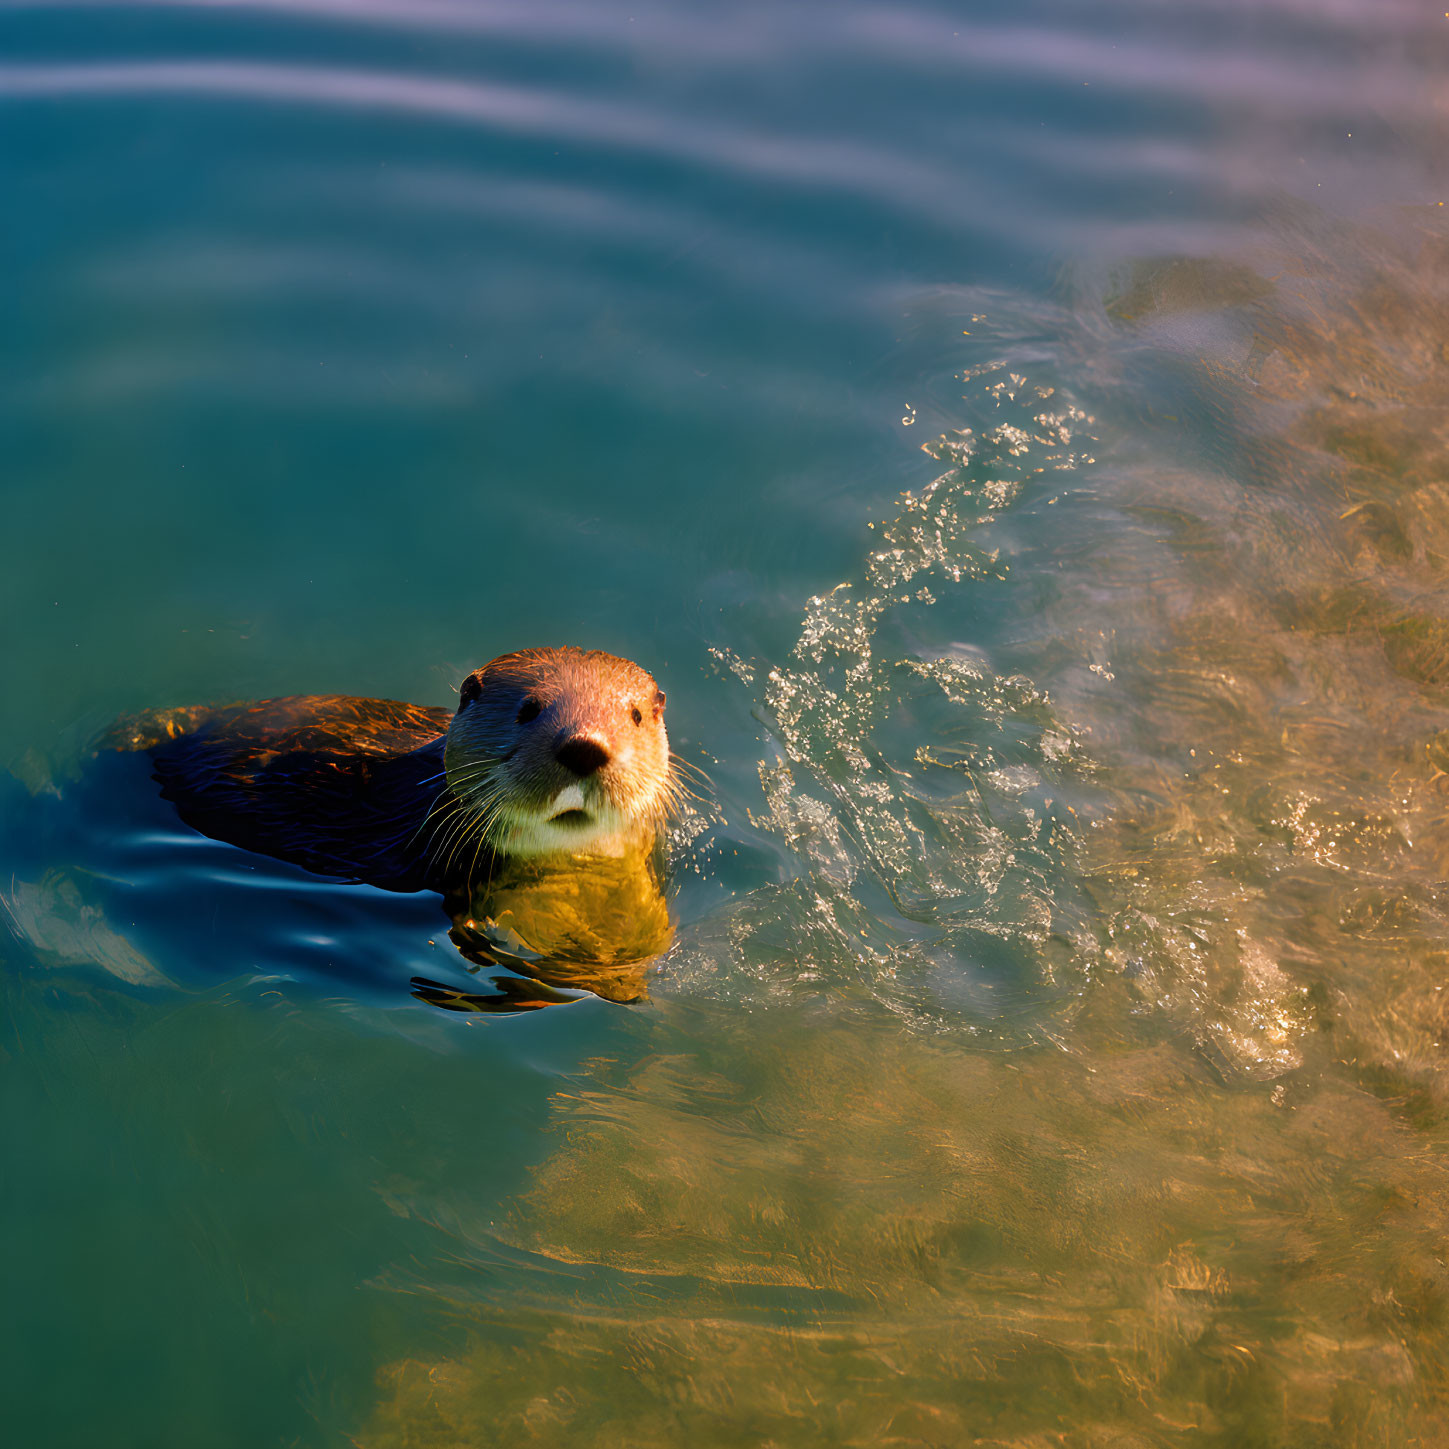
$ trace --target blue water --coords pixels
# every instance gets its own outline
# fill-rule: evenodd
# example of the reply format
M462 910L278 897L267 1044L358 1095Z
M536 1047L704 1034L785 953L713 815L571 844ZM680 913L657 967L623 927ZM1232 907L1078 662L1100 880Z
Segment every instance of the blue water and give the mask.
M125 0L0 5L0 451L7 527L0 531L0 884L4 910L4 1418L14 1443L39 1446L478 1445L1410 1445L1449 1438L1445 1022L1449 617L1444 473L1448 20L1402 0L974 5ZM154 706L331 691L449 705L465 673L508 649L565 642L637 658L668 691L671 743L715 784L671 838L678 941L635 1008L590 1000L507 1018L442 1013L411 997L412 976L470 986L437 899L337 885L192 834L157 796L141 759L91 759L89 742L117 715Z

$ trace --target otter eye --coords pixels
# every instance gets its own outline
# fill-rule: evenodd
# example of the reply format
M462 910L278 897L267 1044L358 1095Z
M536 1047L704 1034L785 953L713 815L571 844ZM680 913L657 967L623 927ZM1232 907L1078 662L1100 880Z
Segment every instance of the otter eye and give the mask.
M523 703L518 712L517 723L526 724L537 718L541 711L541 703L536 697L529 697Z
M643 717L640 709L636 706L631 711L634 724L637 726L642 724Z
M460 709L466 706L478 698L482 692L482 684L476 674L468 677L463 683L460 690Z

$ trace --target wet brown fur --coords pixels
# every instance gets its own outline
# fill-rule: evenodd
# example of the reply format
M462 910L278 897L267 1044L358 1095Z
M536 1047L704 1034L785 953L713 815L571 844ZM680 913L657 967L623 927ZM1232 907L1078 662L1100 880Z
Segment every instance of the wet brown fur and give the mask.
M102 748L149 752L162 793L186 823L207 836L300 865L315 873L401 891L459 891L495 868L487 821L470 796L471 760L445 762L445 750L469 750L469 730L449 732L454 719L494 712L494 737L515 714L518 694L536 693L548 711L549 739L579 727L604 732L609 716L638 696L657 722L664 703L651 677L636 665L598 651L534 650L501 657L468 677L459 713L394 701L331 695L297 696L217 707L199 706L149 712L116 723L100 743ZM637 798L638 842L651 846L675 795L664 738L662 756L633 759L625 748L600 774L610 774L609 800L628 814ZM482 760L497 795L535 796L561 787L566 772L547 758L544 747L522 737L499 759ZM646 807L641 783L661 769L665 778ZM525 773L506 774L508 758L532 751ZM463 781L456 794L448 775Z

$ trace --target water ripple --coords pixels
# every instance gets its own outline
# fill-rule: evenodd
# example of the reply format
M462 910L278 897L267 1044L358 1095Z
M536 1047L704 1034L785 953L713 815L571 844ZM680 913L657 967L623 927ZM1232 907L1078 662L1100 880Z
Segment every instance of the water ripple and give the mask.
M0 67L0 99L25 100L177 95L214 99L243 99L312 107L337 107L400 114L436 121L593 145L627 146L648 154L714 166L801 187L870 194L876 201L937 211L950 178L944 171L878 148L703 123L680 116L664 116L540 89L402 74L293 65L190 60Z

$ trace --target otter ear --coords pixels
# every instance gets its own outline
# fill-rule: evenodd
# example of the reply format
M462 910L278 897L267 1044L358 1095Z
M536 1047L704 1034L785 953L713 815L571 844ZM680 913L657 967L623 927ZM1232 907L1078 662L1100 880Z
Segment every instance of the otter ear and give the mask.
M655 719L660 718L664 711L666 703L666 695L662 690L658 690L655 695L653 711Z
M482 692L482 684L478 674L474 673L470 675L464 680L460 689L460 710L466 707L480 696Z

